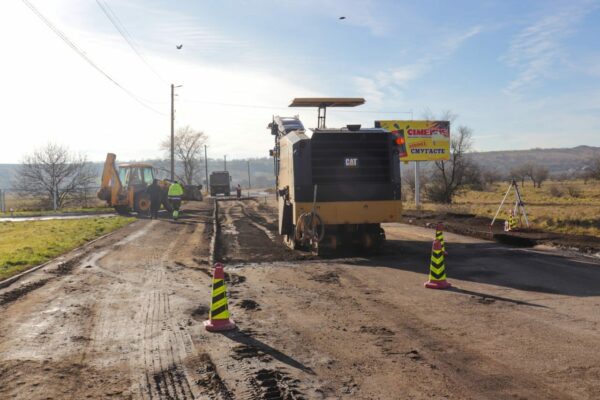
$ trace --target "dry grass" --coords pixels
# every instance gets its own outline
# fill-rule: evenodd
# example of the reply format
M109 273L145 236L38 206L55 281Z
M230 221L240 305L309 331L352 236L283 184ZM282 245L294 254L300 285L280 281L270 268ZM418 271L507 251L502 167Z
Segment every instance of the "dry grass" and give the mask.
M108 218L91 218L83 219L16 222L0 222L0 280L16 274L32 266L40 264L100 236L132 222L134 218L114 217Z
M9 211L12 207L14 216L24 216L45 215L59 213L66 213L95 212L100 211L113 212L114 208L107 207L105 202L100 200L94 195L90 194L85 201L72 201L64 207L56 212L42 201L38 198L27 196L23 196L13 193L9 193L6 197L6 213L0 213L0 217L7 216L11 216Z
M554 232L573 234L582 234L600 237L600 185L596 182L571 181L559 182L550 181L543 184L541 188L533 188L532 184L528 182L520 189L530 222L534 227ZM456 197L453 205L440 205L425 203L422 208L430 210L474 214L480 216L493 217L508 187L506 183L492 185L487 191L468 191ZM514 192L511 192L498 218L506 218L509 210L514 204ZM414 203L406 202L406 208L414 208Z

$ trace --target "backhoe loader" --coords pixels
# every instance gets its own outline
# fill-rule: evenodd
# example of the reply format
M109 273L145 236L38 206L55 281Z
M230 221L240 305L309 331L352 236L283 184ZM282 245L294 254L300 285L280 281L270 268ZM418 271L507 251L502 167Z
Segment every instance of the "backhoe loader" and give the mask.
M115 163L116 159L116 155L108 152L103 170L101 186L98 192L98 198L106 201L108 205L114 207L119 214L126 214L132 211L139 213L147 213L150 208L150 198L146 191L147 187L152 183L155 177L153 165L146 163L132 163L122 164L117 167ZM185 185L183 200L202 200L201 189L202 185ZM161 202L165 209L171 213L172 207L167 197L168 189L171 182L166 180L159 180L159 185L162 190Z

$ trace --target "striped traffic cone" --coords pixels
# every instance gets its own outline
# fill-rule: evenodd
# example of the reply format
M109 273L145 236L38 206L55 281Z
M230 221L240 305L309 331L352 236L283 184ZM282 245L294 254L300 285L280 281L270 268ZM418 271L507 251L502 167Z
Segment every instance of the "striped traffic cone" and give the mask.
M430 266L429 279L424 285L426 288L437 289L445 289L450 287L451 285L446 279L445 263L444 256L444 252L442 248L442 245L439 240L435 239L433 243L432 250Z
M212 289L212 297L209 318L210 319L203 322L206 330L211 332L231 330L236 328L236 325L230 317L228 307L223 265L216 262L213 276Z
M439 241L440 241L444 255L445 255L449 254L446 252L444 239L443 234L444 226L442 222L439 222L436 226L435 239Z

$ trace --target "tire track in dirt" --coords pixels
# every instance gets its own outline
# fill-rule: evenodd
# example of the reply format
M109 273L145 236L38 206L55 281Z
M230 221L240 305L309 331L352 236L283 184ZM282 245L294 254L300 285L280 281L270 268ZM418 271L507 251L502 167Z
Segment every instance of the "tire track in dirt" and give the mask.
M310 398L302 393L300 380L293 377L285 368L285 362L292 362L296 368L306 368L289 357L255 338L263 335L258 328L231 332L224 335L233 338L233 342L214 343L221 353L227 353L219 355L218 364L223 368L224 378L219 375L214 364L207 367L212 373L216 374L216 387L222 388L221 398L228 399L234 394L236 399L250 400L263 399L278 399L293 400ZM288 249L278 237L276 224L269 222L256 208L257 202L229 200L219 202L219 221L221 225L220 236L217 241L219 247L216 252L222 260L230 263L263 262L305 259L303 255ZM239 326L245 326L247 315L240 315L245 312L251 313L260 309L258 303L248 298L235 302L245 290L246 277L228 270L225 277L228 287L230 303L237 318ZM231 382L234 390L227 389L226 382Z
M190 346L178 338L180 330L173 318L173 312L171 308L169 290L165 278L166 267L173 255L178 240L173 240L161 255L156 255L150 264L151 284L151 291L147 293L146 309L141 311L144 315L143 351L144 372L138 379L138 387L145 388L146 395L151 399L192 399L196 398L180 353L188 354ZM180 235L189 235L189 226Z
M267 220L257 209L258 203L254 201L222 200L219 204L221 229L216 252L221 260L229 264L257 262L290 261L297 261L309 259L311 255L292 250L285 246L277 231L277 225Z
M219 391L206 391L197 383L201 377L199 357L205 354L202 343L196 340L198 325L191 321L188 311L197 300L194 286L209 284L209 279L193 259L205 265L208 248L204 228L209 225L212 210L204 204L178 221L142 221L135 227L126 228L117 240L106 240L90 249L90 257L73 265L64 265L53 272L45 268L23 280L24 290L5 296L7 291L0 292L7 301L0 330L3 339L0 343L0 371L12 371L8 375L0 376L0 398L107 398L178 399L219 398ZM34 290L44 285L45 290Z

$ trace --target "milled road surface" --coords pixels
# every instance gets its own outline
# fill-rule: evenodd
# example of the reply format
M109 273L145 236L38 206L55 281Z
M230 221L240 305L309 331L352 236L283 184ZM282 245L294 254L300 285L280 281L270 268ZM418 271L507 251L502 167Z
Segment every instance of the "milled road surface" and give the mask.
M457 235L446 234L448 274L454 290L438 291L424 289L433 235L432 230L399 224L385 226L388 240L382 255L367 257L354 254L335 259L322 259L285 249L276 234L276 211L261 200L220 200L220 229L215 257L225 260L231 310L240 330L225 334L208 334L200 324L207 314L210 288L209 247L212 230L210 202L186 203L187 215L181 222L141 220L58 264L51 265L0 291L0 398L37 399L133 398L138 399L505 399L599 399L600 390L600 264L583 256L568 256L550 249L519 249Z

